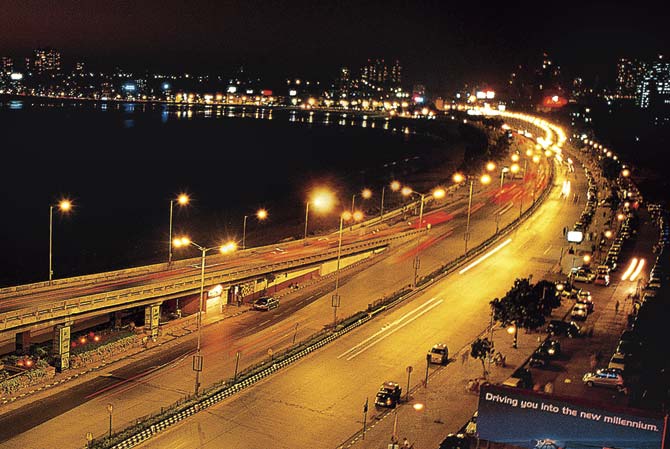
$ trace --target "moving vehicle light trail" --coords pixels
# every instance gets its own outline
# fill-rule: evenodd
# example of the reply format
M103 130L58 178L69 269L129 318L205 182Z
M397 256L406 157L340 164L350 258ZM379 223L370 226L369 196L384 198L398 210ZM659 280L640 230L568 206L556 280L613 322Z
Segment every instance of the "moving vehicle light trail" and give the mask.
M623 274L621 278L622 281L624 281L628 279L628 278L633 272L636 266L638 260L637 258L633 258L630 263L627 269Z
M467 266L458 272L462 274L474 267L488 258L509 244L513 239L509 238L488 253L484 255Z
M630 281L635 281L637 277L639 275L643 268L645 264L645 259L640 259L636 269L630 277Z
M407 313L393 322L389 324L371 336L354 346L337 357L339 359L350 354L345 360L349 361L394 333L440 304L445 300L433 298ZM376 338L384 333L381 337L365 346L370 341ZM355 351L363 346L363 348L357 351ZM413 315L413 317L408 318Z

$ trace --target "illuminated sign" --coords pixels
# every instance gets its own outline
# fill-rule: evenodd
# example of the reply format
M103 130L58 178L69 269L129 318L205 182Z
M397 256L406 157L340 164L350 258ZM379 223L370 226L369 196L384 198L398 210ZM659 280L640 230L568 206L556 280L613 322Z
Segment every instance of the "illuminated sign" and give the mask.
M493 91L486 91L485 94L487 99L494 99L495 97L495 92Z
M23 74L21 73L15 72L10 74L10 79L16 81L22 80L23 78Z
M425 101L424 97L420 96L414 96L413 99L414 102L417 103L423 103Z
M568 231L567 234L567 241L573 243L581 243L583 240L583 233L580 231Z
M127 83L122 86L122 89L128 92L133 92L136 90L136 86L134 84L130 83Z
M290 90L289 91L289 96L295 96L297 95L297 91L293 89L292 89Z
M660 415L625 408L607 409L580 398L569 398L498 386L486 385L481 388L478 408L477 429L479 438L489 441L531 449L560 449L564 448L577 449L607 448L628 449L660 449L665 431L664 421Z
M264 96L272 96L273 92L274 91L267 89L265 89L261 91L261 94Z
M477 91L476 94L476 99L485 99L486 97L486 93L482 91Z
M227 89L227 93L236 93L237 91L237 87L235 86L228 86Z

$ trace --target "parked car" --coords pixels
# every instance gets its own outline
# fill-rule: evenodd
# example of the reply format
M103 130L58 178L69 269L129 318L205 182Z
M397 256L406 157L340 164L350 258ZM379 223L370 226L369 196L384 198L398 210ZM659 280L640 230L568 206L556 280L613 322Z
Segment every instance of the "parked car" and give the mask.
M588 283L593 282L595 278L595 274L589 269L583 268L573 270L571 273L574 281Z
M589 314L593 312L594 308L594 304L590 296L589 294L589 296L585 296L577 299L576 304L582 304L586 306Z
M585 321L588 316L588 312L589 313L587 305L583 303L575 303L571 311L571 316L573 319Z
M537 348L533 353L529 359L528 363L531 367L542 368L547 366L550 362L551 357L547 353L546 351L541 348Z
M379 390L376 395L375 402L375 406L390 408L395 408L400 401L402 392L401 387L396 382L387 381L382 384Z
M619 391L624 391L625 386L623 376L620 370L607 368L608 369L600 369L593 373L589 372L583 376L583 381L588 387L601 386L615 388Z
M273 309L279 306L279 300L273 297L261 297L256 300L253 304L253 310L263 310L265 311Z
M618 352L613 354L608 365L609 370L610 369L620 369L622 372L625 371L626 365L626 355Z
M570 338L574 338L582 335L581 329L579 325L573 321L568 322L557 320L551 320L546 331L552 336L557 335L565 335Z
M448 364L449 356L448 348L446 344L435 344L428 353L428 359L430 363L434 363L444 365Z
M512 375L511 377L504 381L502 385L511 387L528 389L532 388L533 384L532 377L530 370L523 368L518 368Z
M542 349L552 358L555 358L561 355L561 348L560 343L557 339L547 338L540 347Z

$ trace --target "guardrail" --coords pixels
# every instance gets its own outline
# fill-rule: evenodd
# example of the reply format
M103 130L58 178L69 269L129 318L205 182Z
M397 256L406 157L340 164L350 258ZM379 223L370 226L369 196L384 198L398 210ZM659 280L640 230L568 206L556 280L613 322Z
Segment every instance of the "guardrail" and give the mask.
M41 321L57 319L114 306L147 300L169 295L182 294L199 289L201 282L200 275L194 274L176 281L165 282L149 287L144 286L84 296L66 300L61 300L47 304L6 312L0 314L0 332L33 324ZM260 265L248 268L238 268L206 273L205 284L226 283L240 281L258 276L270 272L280 271L332 259L337 255L338 249L334 248L314 255L287 261ZM410 239L425 230L411 230L392 236L379 238L342 247L341 254L348 255L389 245L400 240Z
M5 295L21 293L29 294L36 290L66 288L70 287L74 284L85 283L106 282L146 274L156 273L168 269L167 262L146 265L105 272L84 275L47 281L43 281L15 286L0 288L0 296ZM389 219L394 218L402 214L409 208L419 208L420 199L401 207L390 210L381 217L375 217L349 227L355 229L380 224ZM283 245L275 243L239 251L246 254L269 252ZM174 260L169 268L183 268L200 262L199 256L194 258ZM446 189L449 194L459 188L459 184ZM428 195L423 202L428 202L432 196Z

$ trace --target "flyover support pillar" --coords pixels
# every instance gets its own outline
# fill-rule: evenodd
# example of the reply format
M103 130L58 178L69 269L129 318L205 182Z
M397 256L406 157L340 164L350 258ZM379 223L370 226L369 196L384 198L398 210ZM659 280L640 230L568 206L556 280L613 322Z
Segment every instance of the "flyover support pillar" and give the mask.
M160 303L156 304L152 304L145 307L145 316L144 325L145 333L151 336L152 340L156 339L158 335L159 324L160 314L160 308L161 304Z
M123 312L121 311L117 311L113 313L113 325L114 329L120 329L122 326L122 320Z
M54 326L53 347L54 364L57 372L61 372L65 370L69 369L71 325L71 323L66 323L58 325Z
M29 352L30 344L30 339L31 335L30 330L27 330L22 332L17 332L15 340L15 351L19 354L21 354Z

